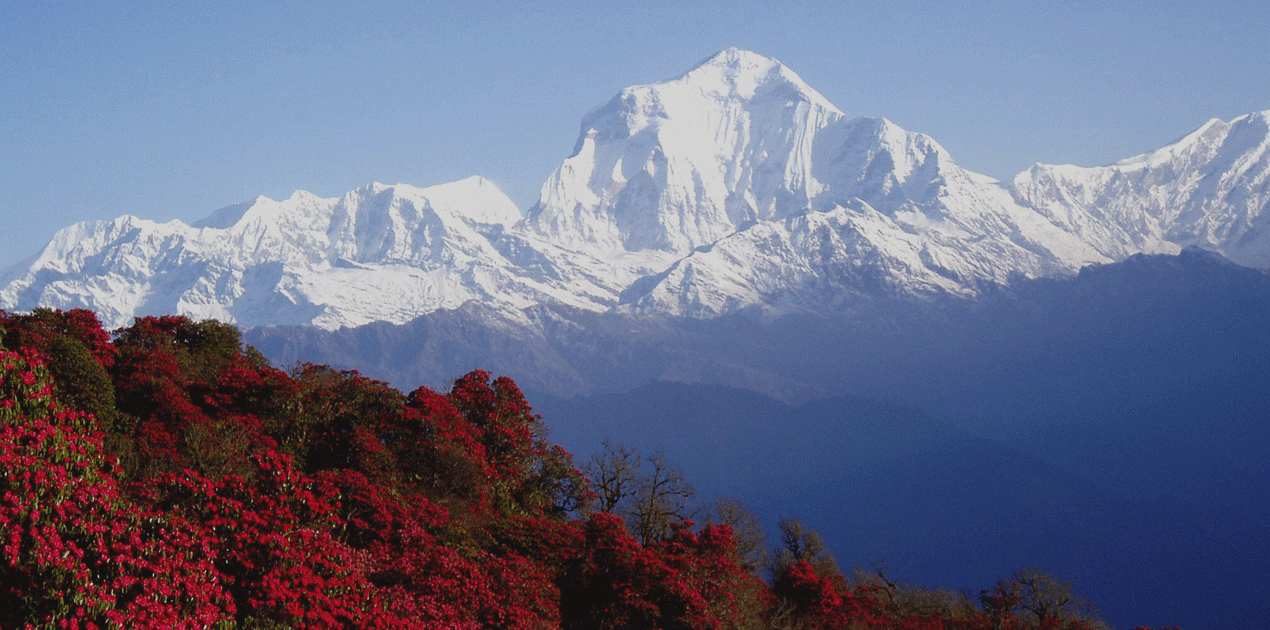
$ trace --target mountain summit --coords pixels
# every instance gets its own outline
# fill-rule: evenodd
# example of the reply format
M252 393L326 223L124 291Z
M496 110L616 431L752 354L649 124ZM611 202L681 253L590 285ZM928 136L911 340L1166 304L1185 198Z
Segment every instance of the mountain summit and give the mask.
M622 291L621 306L636 311L707 317L752 307L775 311L836 308L845 296L872 293L923 295L972 293L982 282L1006 282L1011 275L1031 276L1072 271L1081 265L1110 259L1014 200L1008 191L988 178L962 170L935 140L907 131L884 119L849 118L780 62L749 52L728 48L670 81L628 88L585 118L575 151L548 180L538 203L528 211L524 228L542 240L609 261L627 259L646 266L630 274L639 278Z
M127 217L66 227L37 256L6 272L0 306L11 309L86 307L117 327L137 315L174 312L250 325L289 324L335 329L380 321L398 323L475 300L513 317L535 304L561 304L581 310L710 317L738 311L843 313L862 300L968 296L1018 278L1070 274L1086 264L1116 261L1136 253L1173 253L1190 244L1216 250L1245 265L1270 266L1270 226L1263 214L1270 196L1266 112L1226 122L1213 121L1170 146L1104 168L1038 165L1005 183L962 169L937 141L879 118L849 117L777 60L730 47L671 80L627 88L584 117L575 150L545 182L539 200L523 216L493 185L479 177L428 188L374 184L328 200L300 191L285 201L259 199L223 209L192 225Z
M545 183L539 202L527 213L526 226L544 238L568 247L608 254L627 251L654 250L679 255L710 244L754 221L778 219L808 207L817 187L811 171L815 135L846 116L777 60L730 48L711 57L679 77L662 83L627 88L585 118L575 151Z
M1179 247L1195 246L1215 251L1239 264L1261 268L1270 267L1270 134L1270 111L1247 114L1228 122L1215 119L1165 147L1103 167L1090 168L1038 164L1013 179L1010 186L1020 202L1038 210L1051 221L1118 259L1143 251L1169 251Z

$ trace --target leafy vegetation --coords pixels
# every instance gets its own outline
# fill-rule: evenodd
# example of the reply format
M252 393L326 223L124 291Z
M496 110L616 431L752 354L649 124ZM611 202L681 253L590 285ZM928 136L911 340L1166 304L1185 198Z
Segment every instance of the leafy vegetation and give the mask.
M580 470L566 451L547 442L542 423L512 380L477 370L460 377L445 394L421 387L407 394L351 371L302 364L288 374L271 366L227 325L175 317L144 318L111 335L86 311L39 310L26 315L0 314L0 467L0 628L365 628L964 629L1090 629L1102 627L1090 606L1058 578L1029 568L974 596L898 585L882 572L844 577L818 535L792 518L781 522L781 546L765 555L756 519L734 500L720 499L700 526L689 519L693 489L660 453L648 457L612 444Z

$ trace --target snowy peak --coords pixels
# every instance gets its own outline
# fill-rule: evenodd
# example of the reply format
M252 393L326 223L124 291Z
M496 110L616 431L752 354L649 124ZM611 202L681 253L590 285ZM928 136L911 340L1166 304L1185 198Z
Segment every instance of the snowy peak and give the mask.
M1156 167L1198 159L1202 161L1211 156L1211 150L1219 144L1228 132L1231 125L1214 117L1194 131L1163 147L1140 155L1127 158L1114 163L1111 167L1125 171Z
M961 170L942 147L929 136L904 130L885 118L862 118L843 119L825 130L817 138L817 151L812 156L814 167L812 175L821 186L818 208L847 203L856 198L865 200L881 211L889 213L906 206L932 201L948 178L979 178Z
M533 305L558 304L582 310L708 318L746 310L776 316L797 311L838 315L876 299L927 300L976 295L986 287L1037 276L1074 273L1084 265L1115 261L1139 253L1173 253L1188 245L1212 249L1244 265L1270 268L1270 111L1226 121L1214 120L1161 149L1098 168L1038 165L1005 183L962 169L936 140L881 118L850 118L777 60L730 47L673 79L626 88L584 117L575 150L544 183L538 202L523 215L491 182L477 177L426 188L376 182L330 199L299 190L283 201L261 197L218 210L192 225L128 217L74 225L58 233L45 249L9 272L0 288L0 308L25 310L38 306L91 308L112 326L128 324L132 316L173 312L249 325L286 324L336 328L378 321L402 323L428 313L476 302L517 319Z
M672 80L625 89L585 119L576 150L548 180L537 205L528 212L525 227L542 239L607 260L619 260L631 252L655 252L672 256L674 267L655 270L622 295L626 305L646 291L659 310L692 315L719 314L764 303L791 288L754 277L760 257L767 274L817 287L807 274L776 270L783 264L828 272L843 281L826 291L858 291L865 281L912 292L966 294L985 282L1074 270L1084 263L1108 261L1107 257L1015 201L996 181L961 169L935 140L880 118L849 118L779 62L747 51L728 48ZM829 272L852 265L824 247L867 243L872 270L847 273ZM766 259L765 248L784 251L777 259ZM688 303L682 299L688 287L697 293ZM689 272L696 281L687 283L678 276ZM824 295L817 302L834 303Z
M457 252L479 257L488 246L480 233L494 226L508 227L520 220L520 213L513 203L486 179L474 177L457 182L424 188L400 184L389 186L377 183L345 194L331 207L325 226L313 225L314 229L326 229L332 254L350 260L367 263L439 261Z
M516 206L491 183L481 178L471 178L430 188L374 183L336 198L323 198L300 190L282 202L263 197L221 209L191 226L177 220L162 224L126 216L107 222L84 222L61 230L26 269L13 271L10 282L0 292L0 304L7 308L26 310L36 306L83 307L98 311L109 326L127 325L133 316L177 312L198 317L211 317L248 326L268 324L313 324L328 328L382 321L403 322L438 308L454 308L473 298L524 306L551 288L521 282L485 234L506 229L521 219Z
M624 88L608 103L587 115L583 121L583 137L589 127L596 127L597 136L603 138L605 130L611 133L617 130L600 128L597 124L615 118L626 123L626 136L633 135L645 128L673 118L702 115L704 109L733 105L744 106L753 102L773 102L783 107L804 103L843 117L840 110L802 80L798 75L778 61L755 53L730 47L709 57L678 77L661 82Z
M1214 119L1165 147L1102 167L1087 168L1068 165L1036 165L1012 179L1011 190L1020 202L1031 206L1117 259L1136 253L1173 253L1182 247L1197 246L1218 252L1241 265L1270 267L1270 111L1249 114L1227 122Z
M711 243L756 220L769 220L804 211L820 188L812 174L812 158L818 132L845 115L776 60L730 48L711 57L680 77L665 82L627 88L585 118L575 151L544 185L539 203L527 213L527 226L546 239L604 256L647 250L683 254Z
M472 176L459 181L427 187L419 190L419 194L429 200L429 205L434 211L460 220L469 225L500 225L509 227L519 222L522 217L521 212L509 198L492 182L480 176ZM395 187L406 187L403 183Z
M1270 133L1270 110L1243 115L1228 122L1213 118L1194 131L1159 149L1113 163L1110 167L1123 171L1164 167L1186 169L1190 168L1199 169L1223 165L1219 157L1233 158L1241 155L1263 152Z
M663 84L681 84L686 88L698 90L706 95L717 98L749 100L765 97L773 97L790 102L804 101L842 115L841 111L801 79L796 73L780 62L756 53L736 48L727 48L704 60L682 75Z

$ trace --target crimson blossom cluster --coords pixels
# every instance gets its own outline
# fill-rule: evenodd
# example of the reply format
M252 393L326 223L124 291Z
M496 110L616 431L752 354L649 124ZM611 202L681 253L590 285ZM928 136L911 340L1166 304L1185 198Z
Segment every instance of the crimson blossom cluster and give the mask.
M1088 628L1081 620L1043 618L1029 624L1015 592L985 592L981 606L920 612L896 606L894 594L798 559L774 570L766 581L743 561L731 526L679 520L658 540L639 541L620 517L590 508L594 493L568 453L544 439L543 425L512 380L477 371L461 376L445 394L422 387L405 394L359 373L303 364L288 373L271 366L227 325L178 317L149 317L109 334L91 312L41 309L29 314L0 314L0 628L462 628L589 629L856 628L931 629Z

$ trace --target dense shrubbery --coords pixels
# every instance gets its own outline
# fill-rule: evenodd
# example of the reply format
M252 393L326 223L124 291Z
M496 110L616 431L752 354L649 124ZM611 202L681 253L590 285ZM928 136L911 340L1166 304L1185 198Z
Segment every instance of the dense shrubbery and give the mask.
M737 541L730 522L697 527L677 510L615 509L623 497L599 487L609 511L597 511L593 489L565 451L546 442L539 419L511 380L476 371L462 377L444 394L421 387L407 395L353 372L303 364L289 374L271 367L226 325L176 317L144 318L111 337L90 312L40 310L27 315L2 315L0 418L0 628L708 628L1080 629L1099 626L1085 608L1070 602L1070 588L1039 572L1021 572L975 600L963 595L899 587L882 576L847 581L810 533L783 523L784 546L767 561L768 581L759 579L752 540ZM656 528L627 521L664 513ZM660 459L653 474L674 479Z

